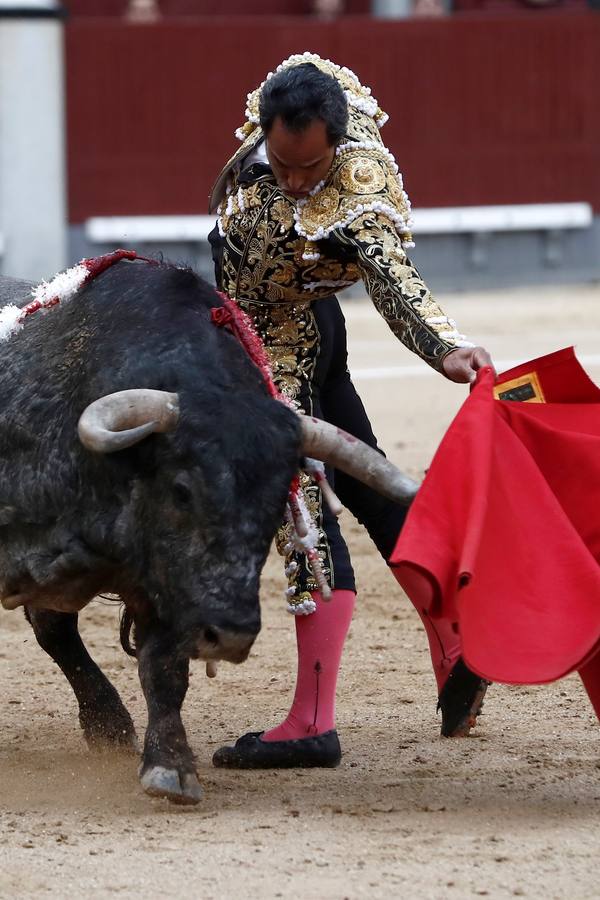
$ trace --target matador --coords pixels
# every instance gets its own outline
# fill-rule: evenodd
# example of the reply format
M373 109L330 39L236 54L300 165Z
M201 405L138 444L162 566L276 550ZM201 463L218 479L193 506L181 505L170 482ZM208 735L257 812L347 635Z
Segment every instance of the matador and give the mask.
M478 369L492 362L487 351L468 342L434 298L406 253L412 243L410 205L395 159L383 143L379 132L387 117L353 72L309 52L286 59L248 98L245 123L235 134L243 142L218 177L209 206L219 216L211 238L217 285L249 315L266 348L277 387L301 411L327 420L377 447L370 423L348 374L344 317L334 293L362 279L375 307L398 338L429 365L455 382L472 382ZM354 605L356 588L349 554L336 519L324 503L318 483L305 474L302 485L306 504L318 526L318 554L333 597L325 603L304 556L296 551L285 523L276 541L285 559L288 610L296 614L298 673L293 704L283 723L267 731L250 732L214 754L214 765L242 768L336 766L342 755L335 724L335 695L339 664ZM442 736L466 735L474 723L487 685L461 661L458 627L451 621L430 618L427 608L418 608L429 642L442 716ZM393 550L407 511L339 472L330 473L341 501L366 528L386 563Z

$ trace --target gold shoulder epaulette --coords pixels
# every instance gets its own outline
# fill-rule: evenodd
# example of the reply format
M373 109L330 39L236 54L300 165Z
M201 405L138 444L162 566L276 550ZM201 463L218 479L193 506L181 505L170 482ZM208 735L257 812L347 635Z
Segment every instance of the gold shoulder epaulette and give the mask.
M318 186L310 198L298 203L295 218L297 232L311 242L322 240L336 229L343 228L365 213L376 212L383 214L393 223L405 247L412 246L410 203L404 190L400 173L393 157L380 141L349 141L339 146L336 151L336 159L325 183Z

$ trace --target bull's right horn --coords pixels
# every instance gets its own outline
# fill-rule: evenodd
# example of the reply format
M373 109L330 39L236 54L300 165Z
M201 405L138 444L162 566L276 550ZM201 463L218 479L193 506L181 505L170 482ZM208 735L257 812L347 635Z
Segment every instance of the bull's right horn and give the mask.
M302 437L301 451L304 455L319 459L362 482L393 501L407 506L414 498L419 487L418 483L402 472L380 453L347 432L317 418L301 415Z
M79 419L78 428L79 438L86 449L98 453L111 453L134 445L153 432L166 432L175 429L179 416L178 394L149 389L130 389L102 396L88 405Z

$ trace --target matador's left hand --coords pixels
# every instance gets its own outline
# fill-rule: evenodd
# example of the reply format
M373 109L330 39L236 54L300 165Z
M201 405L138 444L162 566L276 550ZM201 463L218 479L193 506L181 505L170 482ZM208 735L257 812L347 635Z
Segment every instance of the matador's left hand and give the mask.
M441 371L450 380L457 383L471 383L475 381L479 369L488 366L496 373L490 354L482 347L461 347L450 352L443 358Z

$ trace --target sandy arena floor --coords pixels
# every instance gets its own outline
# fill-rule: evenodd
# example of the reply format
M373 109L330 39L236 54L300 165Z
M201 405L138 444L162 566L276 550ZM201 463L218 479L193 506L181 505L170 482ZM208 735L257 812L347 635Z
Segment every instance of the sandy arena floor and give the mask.
M345 755L339 770L236 773L211 768L213 749L246 731L273 725L288 707L295 663L293 622L284 609L280 560L271 558L263 578L264 628L245 666L222 666L217 680L208 681L196 663L184 713L190 741L197 754L205 798L197 808L183 809L146 797L139 788L134 758L89 753L80 735L74 698L64 678L38 647L20 612L1 612L0 674L3 698L3 726L0 741L0 897L63 897L292 898L461 898L466 896L597 899L600 840L600 732L577 677L548 687L491 687L480 724L468 740L441 741L424 634L417 618L358 525L344 519L359 581L360 598L344 659L337 720ZM444 381L397 343L366 300L346 304L354 376L381 441L393 459L414 474L423 470L467 390ZM500 367L574 343L591 376L600 381L599 289L577 287L443 297L443 303L470 335L489 347ZM98 600L82 613L82 630L93 655L116 684L143 734L145 711L135 665L118 647L116 608Z

